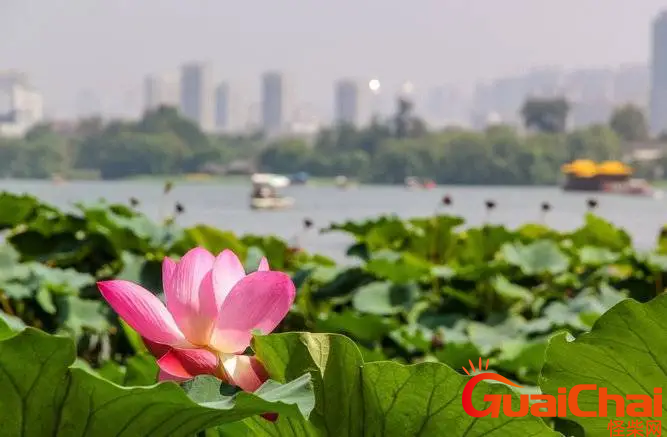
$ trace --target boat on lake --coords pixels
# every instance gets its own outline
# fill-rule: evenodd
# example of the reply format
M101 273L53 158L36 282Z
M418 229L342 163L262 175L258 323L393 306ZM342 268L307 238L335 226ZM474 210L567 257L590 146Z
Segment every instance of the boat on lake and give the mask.
M338 175L334 180L336 186L340 189L345 190L353 188L356 188L358 184L354 181L351 180L347 177L342 175Z
M293 206L295 202L293 198L280 195L278 190L290 185L290 179L282 175L268 174L252 174L251 179L253 190L251 196L250 205L251 209L261 209L272 210L289 208Z
M660 191L654 189L649 182L643 179L632 178L633 169L618 161L606 161L598 164L590 160L576 160L563 166L561 170L565 177L562 187L564 191L574 191L597 192L638 196L657 197L661 195Z
M409 189L413 190L414 189L432 189L437 186L434 180L429 179L421 180L418 178L410 176L411 177L406 177L404 181L404 185Z

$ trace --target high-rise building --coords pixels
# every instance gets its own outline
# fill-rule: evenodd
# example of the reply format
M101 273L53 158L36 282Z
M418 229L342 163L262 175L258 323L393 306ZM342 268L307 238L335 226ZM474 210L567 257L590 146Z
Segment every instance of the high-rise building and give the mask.
M347 124L357 126L360 124L360 93L358 85L354 80L339 80L335 85L335 103L334 112L335 122L339 124Z
M212 130L213 126L214 98L211 68L205 64L190 63L182 66L181 70L180 87L180 110L182 115L197 123L202 130L207 131Z
M292 116L291 111L289 91L285 78L280 72L266 72L262 78L261 109L261 120L262 128L266 134L271 135L280 133L286 129Z
M33 126L43 121L44 117L43 99L42 94L29 85L26 74L11 71L9 72L0 72L0 136L13 136L17 137L22 136Z
M147 76L144 82L144 110L151 110L161 106L178 107L180 99L179 84L179 79L176 74L162 74Z
M667 11L663 11L658 15L653 24L653 31L651 69L650 113L650 129L653 134L659 134L667 129Z
M226 131L230 129L231 109L230 88L228 83L223 82L216 87L215 98L215 126L217 131Z

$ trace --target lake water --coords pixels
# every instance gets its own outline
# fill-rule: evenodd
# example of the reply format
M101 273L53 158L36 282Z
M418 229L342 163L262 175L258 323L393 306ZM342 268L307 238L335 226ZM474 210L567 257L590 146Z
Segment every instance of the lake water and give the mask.
M451 196L454 204L446 210L465 218L468 224L479 225L487 219L484 201L491 198L498 204L488 218L488 222L515 227L528 222L539 222L541 218L540 206L545 200L552 205L552 211L546 215L546 224L562 231L579 227L587 209L586 202L591 194L565 193L555 187L457 187L442 186L432 190L411 191L399 186L362 186L347 191L325 186L293 186L284 190L284 194L296 198L295 208L281 211L251 211L248 205L250 185L195 182L177 184L167 196L163 196L163 184L155 181L75 181L57 185L49 181L24 181L2 180L0 190L32 194L53 205L64 207L80 201L94 201L101 198L114 202L128 203L131 196L137 198L141 203L139 208L154 219L172 213L175 201L184 205L186 211L177 219L182 226L203 223L241 233L275 234L287 239L298 238L304 248L341 259L350 240L341 234L319 234L317 230L302 232L303 218L310 218L318 229L335 222L376 217L383 214L395 214L405 217L432 215L436 210L445 211L444 207L439 207L441 198L446 194ZM636 247L651 248L663 223L667 223L667 200L603 194L596 197L599 203L597 214L624 228L633 236Z

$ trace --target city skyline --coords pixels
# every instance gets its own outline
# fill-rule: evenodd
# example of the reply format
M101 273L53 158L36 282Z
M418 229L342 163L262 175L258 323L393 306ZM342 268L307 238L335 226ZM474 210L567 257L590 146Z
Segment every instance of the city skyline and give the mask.
M78 94L92 90L105 115L137 115L143 106L141 78L150 72L160 72L190 59L210 60L220 75L215 79L234 82L250 101L258 101L256 78L270 68L286 72L298 85L298 99L331 116L331 83L342 77L380 77L388 89L396 89L405 79L415 82L418 91L452 82L466 88L483 79L521 74L533 66L558 65L567 69L649 62L650 23L667 1L647 0L628 9L626 0L589 0L533 3L527 0L507 0L499 4L477 5L420 0L407 8L373 0L359 4L347 1L319 6L291 0L295 8L263 2L245 5L222 2L203 1L194 6L173 0L156 3L147 0L140 5L125 0L112 3L68 0L55 5L42 1L38 9L14 0L7 0L0 8L0 23L6 36L0 44L0 57L13 65L0 64L0 69L15 68L27 72L44 95L50 113L59 117L75 116ZM346 22L345 32L336 32L336 23ZM117 32L119 21L123 31Z
M145 110L155 108L157 104L179 107L183 115L197 122L205 131L240 132L260 126L269 134L290 132L293 124L302 126L297 130L343 122L360 126L368 123L373 115L387 116L394 110L395 100L398 96L405 96L417 104L416 114L435 128L454 125L482 129L488 121L521 126L520 108L527 97L565 97L571 104L570 118L571 128L607 122L614 109L625 104L633 104L649 112L650 76L649 65L623 65L616 68L594 68L568 71L560 68L535 68L517 76L497 78L476 84L473 90L466 90L454 85L442 85L414 93L415 84L407 80L396 90L389 90L376 78L367 81L354 78L341 78L331 84L331 93L328 100L332 113L331 118L324 118L307 102L293 100L295 84L281 71L267 71L257 78L257 85L261 92L259 101L249 102L240 97L238 88L228 82L211 80L208 64L189 63L181 66L180 86L172 73L151 74L144 81ZM183 104L187 99L206 100L211 102L205 115L207 119L216 119L215 123L202 122L203 114L195 114ZM208 87L191 86L188 71L192 68L206 70ZM181 94L181 102L166 98L163 94Z

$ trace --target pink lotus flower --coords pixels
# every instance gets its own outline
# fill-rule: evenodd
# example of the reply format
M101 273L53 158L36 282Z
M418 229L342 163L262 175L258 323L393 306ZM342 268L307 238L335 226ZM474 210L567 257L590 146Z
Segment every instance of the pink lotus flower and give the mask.
M204 248L195 248L186 253L178 263L165 257L162 270L163 284L166 306L153 294L139 285L123 280L100 281L98 286L104 298L123 320L141 335L152 354L156 356L160 371L159 380L183 381L202 374L212 374L250 392L255 391L269 376L256 358L243 354L250 344L253 331L258 330L265 334L270 333L287 314L295 297L295 288L289 276L280 272L270 271L265 257L261 260L258 271L247 275L238 257L228 249L215 257Z

